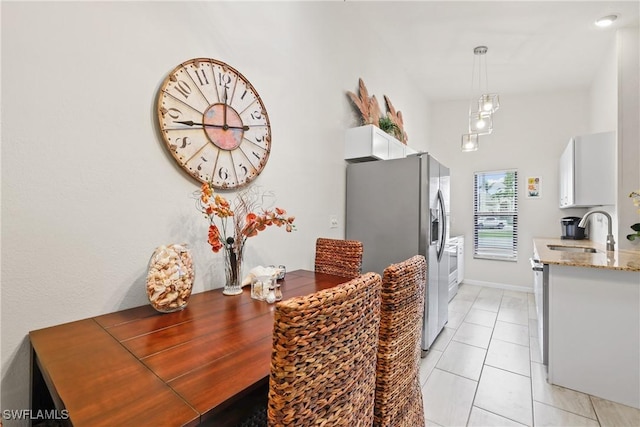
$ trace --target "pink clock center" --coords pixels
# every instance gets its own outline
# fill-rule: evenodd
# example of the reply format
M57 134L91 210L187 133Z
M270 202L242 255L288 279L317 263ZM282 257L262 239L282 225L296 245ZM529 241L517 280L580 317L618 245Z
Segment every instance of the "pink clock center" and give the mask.
M211 104L205 112L203 116L204 129L210 141L220 149L231 151L236 149L241 144L244 132L242 128L243 123L238 113L231 107L227 105L225 114L225 104L221 103ZM229 127L225 129L225 124ZM225 116L226 114L226 124L225 121Z

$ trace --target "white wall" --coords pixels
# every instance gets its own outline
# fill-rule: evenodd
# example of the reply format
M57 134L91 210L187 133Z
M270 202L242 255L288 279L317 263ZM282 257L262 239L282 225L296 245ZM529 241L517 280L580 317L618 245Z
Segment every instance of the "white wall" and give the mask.
M268 110L272 126L272 151L267 166L255 183L277 193L278 203L296 217L297 231L289 235L276 228L249 240L245 265L285 264L288 269L313 268L314 243L318 236L343 237L345 200L343 148L344 129L358 124L345 91L356 91L359 76L380 100L385 93L404 114L410 145L425 150L427 105L400 70L389 80L385 50L368 49L371 33L358 29L364 7L340 3L126 2L2 2L2 339L2 409L28 409L29 350L28 331L147 303L143 285L149 258L156 245L185 241L192 244L196 266L195 293L223 285L222 256L211 252L206 243L207 225L189 197L199 186L176 165L158 135L155 116L157 91L166 75L179 63L194 57L212 57L226 62L244 74L256 87ZM337 229L329 229L330 214L336 214L341 224Z
M617 134L618 124L618 51L615 33L613 33L609 48L603 58L597 71L590 92L590 133L595 133L611 131L616 131L617 144L616 153L618 153L621 141ZM591 216L588 229L590 239L600 243L605 243L608 232L607 220L601 215ZM603 206L596 208L608 212L612 218L612 229L615 240L619 240L617 236L618 225L616 205L612 206Z
M640 190L640 124L640 111L638 94L640 93L640 52L638 46L638 27L618 30L611 42L611 47L603 58L592 85L590 95L591 112L590 117L590 132L601 132L615 130L617 134L617 171L616 190L617 196L616 205L598 208L610 213L613 219L613 233L617 249L640 249L640 241L629 242L625 236L633 231L629 228L632 224L640 222L640 216L628 196L630 192ZM606 221L599 215L590 223L591 239L601 242L605 242L607 231Z
M619 225L618 244L620 249L629 249L640 250L640 241L637 239L631 242L626 239L626 235L632 233L630 225L640 222L640 215L629 197L629 192L640 190L640 102L639 98L640 90L640 29L636 27L622 30L618 32L618 50L619 54L618 65L618 108L620 112L618 119L618 133L619 137L618 154L619 167L618 172L618 213Z
M452 182L451 199L451 235L464 235L469 243L465 245L465 283L496 285L532 290L532 275L528 259L532 254L532 237L559 237L561 232L560 218L582 212L576 209L559 210L558 205L558 160L570 137L589 131L587 118L589 114L588 87L583 90L530 95L500 94L501 108L494 115L494 132L490 135L480 137L480 148L477 152L464 153L460 151L460 139L467 126L468 101L434 103L429 121L431 136L429 150L451 169ZM514 168L518 170L519 191L518 242L518 262L509 262L473 258L473 172L488 171ZM529 200L524 193L526 180L530 176L542 176L542 198Z

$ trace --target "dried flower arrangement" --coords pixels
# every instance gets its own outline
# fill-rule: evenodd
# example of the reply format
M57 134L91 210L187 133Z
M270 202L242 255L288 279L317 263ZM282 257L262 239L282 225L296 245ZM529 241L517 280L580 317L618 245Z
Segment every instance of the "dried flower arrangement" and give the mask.
M263 199L273 196L271 194L261 193L256 187L250 187L238 193L233 207L224 197L214 193L214 186L210 183L204 183L195 195L198 210L203 213L210 223L208 240L213 252L218 252L228 244L232 244L235 251L241 253L247 239L256 235L270 226L284 227L287 232L291 232L295 228L293 216L286 217L286 211L278 207L273 210L262 208ZM230 231L227 223L227 218L233 218L233 224ZM216 218L220 219L220 229L215 222Z
M241 280L241 268L246 240L273 225L284 228L288 233L295 229L295 217L287 216L284 209L277 207L273 210L264 207L265 200L274 197L272 193L261 192L255 187L250 187L237 193L235 201L231 203L219 194L215 194L212 183L204 183L199 191L194 192L197 208L207 219L209 223L208 238L212 251L216 253L223 249L225 250L225 267L226 281L223 295L236 295L242 293ZM219 219L220 227L215 223ZM226 224L231 219L232 225Z
M361 77L359 80L359 94L347 91L348 96L361 115L361 125L374 125L401 141L403 143L407 145L408 137L404 129L403 117L401 111L396 111L388 97L384 95L385 102L387 107L387 114L383 115L375 95L370 97L367 89Z

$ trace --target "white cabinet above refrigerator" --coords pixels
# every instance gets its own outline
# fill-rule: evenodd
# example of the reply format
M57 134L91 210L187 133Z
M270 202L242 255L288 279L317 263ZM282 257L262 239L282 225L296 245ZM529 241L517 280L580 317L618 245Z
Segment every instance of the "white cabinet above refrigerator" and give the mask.
M403 158L411 154L416 154L415 150L385 132L378 127L373 125L366 125L358 127L347 129L345 136L345 160L352 163L376 160L385 160Z
M601 206L606 205L613 205L615 201L615 132L605 132L571 138L560 159L559 172L560 208Z

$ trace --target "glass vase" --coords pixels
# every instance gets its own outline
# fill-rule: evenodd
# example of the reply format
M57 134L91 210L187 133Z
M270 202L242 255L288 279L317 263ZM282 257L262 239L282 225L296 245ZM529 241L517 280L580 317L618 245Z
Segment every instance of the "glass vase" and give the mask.
M232 247L225 247L225 285L223 291L223 295L238 295L242 293L242 278L241 274L242 258L242 249L238 250Z
M171 244L157 247L150 258L146 283L146 289L148 300L155 310L165 313L182 310L186 307L192 292L192 287L195 275L195 270L190 251L187 244Z

